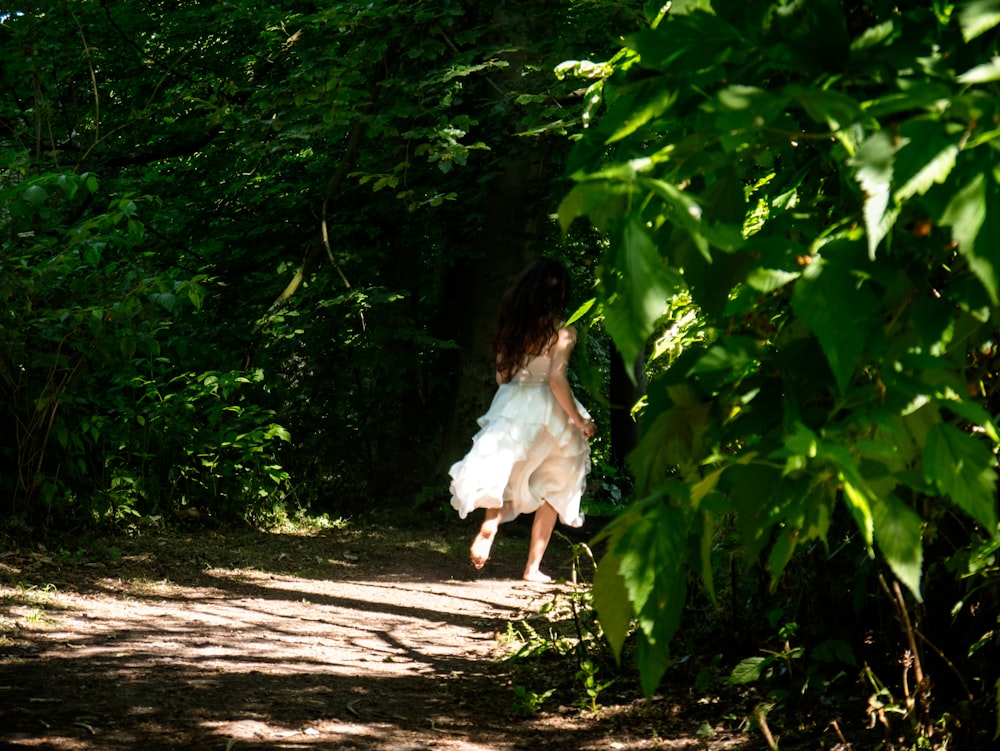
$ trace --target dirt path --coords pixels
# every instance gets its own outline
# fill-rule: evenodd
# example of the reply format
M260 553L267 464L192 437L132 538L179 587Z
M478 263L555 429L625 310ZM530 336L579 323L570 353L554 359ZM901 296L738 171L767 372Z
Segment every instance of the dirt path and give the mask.
M495 659L505 648L506 627L553 598L559 587L523 584L516 579L525 542L516 535L504 538L483 576L473 577L465 562L468 530L459 527L436 531L370 533L358 530L328 530L319 535L205 534L150 536L108 544L99 554L40 550L0 551L0 747L43 749L369 749L465 751L484 749L741 749L740 739L721 732L707 740L694 734L702 721L684 714L668 699L605 708L597 714L570 707L546 706L535 714L515 713L511 667Z

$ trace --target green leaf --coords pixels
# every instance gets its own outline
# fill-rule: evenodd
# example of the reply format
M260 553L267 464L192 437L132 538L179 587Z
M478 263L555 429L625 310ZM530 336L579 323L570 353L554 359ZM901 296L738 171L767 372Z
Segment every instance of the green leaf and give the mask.
M924 451L924 467L927 480L935 485L957 505L983 526L986 532L992 535L997 535L996 484L995 456L978 439L947 423L937 423L929 430Z
M874 526L874 535L879 548L890 567L899 579L911 592L918 601L922 601L920 590L923 558L922 537L923 519L892 493L881 497L874 495L872 501L872 511Z
M622 561L620 557L612 553L608 553L602 557L594 575L593 586L593 601L601 627L617 661L619 659L631 623L632 609L625 583L620 571Z
M639 632L637 640L637 662L639 666L640 682L644 695L648 699L652 698L670 662L670 652L667 644L652 641L645 633Z
M602 290L606 296L605 311L605 327L614 340L624 362L632 363L643 349L659 318L664 314L668 300L677 291L665 269L657 245L639 218L633 215L626 222L619 233L613 233L611 253L613 260L610 266L620 272L617 278L604 280L605 284Z
M864 194L863 212L868 239L869 257L874 260L877 247L891 228L895 218L891 212L887 214L890 187L892 180L895 149L891 136L886 131L878 131L862 143L851 162L857 180Z
M785 92L791 100L799 103L806 111L813 120L828 127L834 131L841 130L860 118L862 114L861 105L854 99L838 91L792 86L787 88Z
M994 57L988 62L977 65L958 76L956 80L960 83L967 85L980 84L1000 80L1000 57Z
M844 497L849 510L864 538L866 545L870 548L873 542L874 534L874 525L871 504L872 494L867 492L862 486L856 484L846 477L841 475L844 491Z
M619 108L628 113L627 117L620 118L620 124L605 142L609 144L619 141L637 131L651 121L657 119L669 109L676 99L676 92L666 88L658 81L639 82L635 91L629 93L616 101L614 110L608 114L613 115Z
M785 285L799 277L801 273L785 271L780 269L755 268L749 273L746 282L749 286L758 291L766 294Z
M846 393L853 374L859 363L871 324L872 317L878 308L877 300L869 289L847 271L831 264L813 262L808 266L802 278L797 282L792 297L792 306L795 313L805 321L819 341L841 394Z
M847 447L829 442L824 442L821 447L821 454L837 471L837 475L843 489L843 497L847 506L864 538L866 544L869 549L873 546L874 532L874 523L872 506L875 502L875 494L862 474L854 457Z
M945 126L939 122L924 120L908 120L900 126L901 143L894 162L895 187L893 194L896 202L903 202L916 195L922 195L935 184L944 183L954 166L958 152L957 139L948 135Z
M23 199L35 209L39 209L48 199L48 195L44 188L38 185L32 185L25 189L22 195Z
M685 572L687 524L680 508L665 504L656 504L624 530L618 543L611 552L621 557L620 571L644 638L639 639L641 680L648 697L653 693L669 660L669 644L679 624L686 596L686 576Z
M665 479L679 470L683 476L690 475L705 454L706 449L703 439L710 426L710 405L706 403L689 404L675 404L657 415L631 456L630 461L638 487L644 491L652 492Z
M626 205L627 188L620 184L603 180L585 182L574 186L561 202L557 212L561 228L564 234L576 218L586 216L601 233L609 231L612 217L620 215Z
M754 364L759 353L760 348L756 340L749 337L739 336L734 336L722 340L719 344L713 346L693 365L688 374L693 375L725 371L742 371Z
M963 5L959 12L959 21L964 39L967 42L979 36L1000 24L1000 0L972 0Z
M952 227L952 236L957 243L959 252L968 260L970 267L986 288L994 304L1000 299L1000 283L997 276L998 265L983 253L977 253L976 242L979 234L987 218L987 177L982 173L978 173L961 189L952 198L940 219L941 225ZM986 237L983 244L987 252L996 252L990 247L990 241L996 242L996 237ZM990 195L990 205L1000 212L1000 201L994 195Z
M772 586L776 585L794 552L799 534L799 530L794 528L786 528L781 531L768 556L767 567L770 573Z
M743 685L755 682L759 680L768 661L767 657L752 657L744 659L737 664L731 672L727 682L733 685Z

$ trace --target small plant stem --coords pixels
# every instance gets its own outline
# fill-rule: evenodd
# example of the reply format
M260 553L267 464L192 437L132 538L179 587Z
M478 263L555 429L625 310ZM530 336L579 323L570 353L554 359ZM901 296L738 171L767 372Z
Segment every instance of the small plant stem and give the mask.
M925 676L917 647L916 631L912 623L899 582L894 580L891 592L884 578L880 573L879 580L883 589L893 603L908 643L909 658L904 669L904 695L908 705L916 708L918 712L918 721L923 736L930 738L933 734L933 726L930 720L929 703L928 698L929 680L925 680ZM906 685L905 674L910 664L912 664L916 683L912 697Z
M850 745L847 741L840 728L837 720L832 720L830 725L836 733L840 741L845 747L845 748L850 749Z
M924 676L922 665L917 648L915 632L907 610L904 598L900 587L898 581L893 581L893 591L895 595L901 619L913 658L914 675L918 684L923 684Z
M754 710L756 719L767 744L771 751L778 751L778 746L769 728L767 721L767 712L763 705L757 705Z

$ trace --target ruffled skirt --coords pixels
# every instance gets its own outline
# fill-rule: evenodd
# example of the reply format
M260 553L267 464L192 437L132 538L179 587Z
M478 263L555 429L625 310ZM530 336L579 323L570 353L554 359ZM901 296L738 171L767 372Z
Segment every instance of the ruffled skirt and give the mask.
M589 444L581 431L573 425L546 383L512 383L500 385L489 409L478 421L480 428L467 455L451 467L451 504L463 519L475 508L503 508L501 521L508 522L523 513L532 513L546 501L554 507L563 523L572 527L582 526L584 518L580 510L580 502L591 466ZM578 403L581 415L590 418L585 409Z

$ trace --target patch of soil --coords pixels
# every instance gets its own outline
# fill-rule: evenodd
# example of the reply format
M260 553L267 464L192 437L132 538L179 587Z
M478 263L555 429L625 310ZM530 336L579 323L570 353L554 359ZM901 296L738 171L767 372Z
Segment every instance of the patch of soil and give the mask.
M215 531L167 532L89 546L87 552L35 548L0 551L0 746L7 748L121 751L137 749L339 749L411 751L651 749L759 749L760 738L718 725L678 687L650 702L622 697L590 712L552 699L526 714L514 663L500 659L512 651L508 629L575 586L526 584L518 580L527 543L524 531L502 532L488 566L477 575L467 561L472 525L453 525L427 530L349 528L302 534ZM555 539L547 556L550 573L569 578L567 541Z

